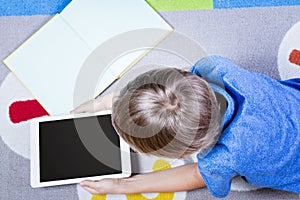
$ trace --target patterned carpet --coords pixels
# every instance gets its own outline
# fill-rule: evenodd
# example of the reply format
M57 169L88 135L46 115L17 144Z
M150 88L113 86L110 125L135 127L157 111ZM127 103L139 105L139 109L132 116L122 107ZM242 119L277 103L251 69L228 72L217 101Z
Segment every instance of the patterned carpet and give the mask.
M156 9L163 18L174 28L175 32L197 43L209 54L218 54L230 58L242 67L265 74L277 79L285 79L293 77L300 77L300 5L300 1L285 1L277 0L269 1L217 0L213 1L207 0L200 1L194 0L189 1L179 0L148 0L152 7ZM71 185L34 189L30 188L29 159L29 120L46 114L42 108L32 96L2 62L0 68L0 156L1 160L0 169L1 184L0 189L0 199L17 200L46 200L50 199L61 200L65 199L80 200L111 200L116 199L139 200L152 199L159 200L184 199L188 200L199 199L217 199L212 197L207 189L202 189L185 192L153 194L119 195L91 195L76 185ZM0 59L2 60L40 27L50 19L52 15L62 10L71 1L67 0L39 1L27 0L14 0L8 1L0 0ZM300 195L281 191L266 189L253 190L237 180L233 182L231 194L225 198L237 200L244 199L300 199ZM142 172L155 171L161 166L172 167L192 162L193 158L174 161L140 155L133 158L133 164L134 170ZM154 49L136 65L136 69L141 65L152 64L168 65L179 67L189 65L185 59ZM197 56L192 58L193 62L197 60ZM176 48L184 48L177 44Z

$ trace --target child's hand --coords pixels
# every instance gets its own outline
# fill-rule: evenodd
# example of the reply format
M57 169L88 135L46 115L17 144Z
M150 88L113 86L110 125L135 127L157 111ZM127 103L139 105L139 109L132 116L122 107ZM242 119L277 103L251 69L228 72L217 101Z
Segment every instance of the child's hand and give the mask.
M76 108L72 111L70 112L71 114L88 113L92 113L104 110L111 110L112 104L113 93L111 93L97 99L90 100L82 104Z
M103 179L99 181L89 181L89 180L81 182L80 185L82 187L88 191L93 194L122 194L122 182L124 181L123 179L119 179L107 178L108 179Z
M84 181L80 183L81 187L93 194L131 194L138 193L161 192L169 192L184 191L204 187L205 185L204 181L202 177L199 172L197 163L194 163L163 170L149 173L139 174L126 178L115 178L117 179L110 178L104 179L97 181Z

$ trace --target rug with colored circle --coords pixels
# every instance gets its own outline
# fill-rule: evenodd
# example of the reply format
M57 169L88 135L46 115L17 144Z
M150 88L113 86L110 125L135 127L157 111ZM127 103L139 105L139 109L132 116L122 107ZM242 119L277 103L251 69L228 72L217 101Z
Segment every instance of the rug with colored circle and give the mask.
M300 76L300 2L296 0L287 1L277 0L260 1L256 0L193 0L189 1L181 0L146 0L150 5L178 32L198 43L209 54L218 54L229 58L244 68L265 74L277 79L286 79ZM34 118L47 115L45 111L1 61L0 68L0 155L1 162L0 167L1 184L0 189L0 199L17 200L25 200L29 199L36 200L63 200L68 199L77 200L145 200L149 199L158 200L175 200L214 199L206 188L192 191L169 193L136 194L126 195L92 195L77 185L71 185L34 189L30 187L29 144L29 121ZM14 0L8 1L0 0L0 59L2 60L51 18L55 13L59 13L71 0L36 1L32 0ZM224 198L237 200L244 199L300 199L299 195L282 191L267 189L254 189L239 180L235 180L232 185L232 190L229 196ZM133 159L135 167L141 172L148 172L173 167L194 161L194 158L176 161L140 155ZM179 59L166 59L166 55L160 52L153 51L148 54L138 65L156 62L156 63L180 67L187 65L184 61Z

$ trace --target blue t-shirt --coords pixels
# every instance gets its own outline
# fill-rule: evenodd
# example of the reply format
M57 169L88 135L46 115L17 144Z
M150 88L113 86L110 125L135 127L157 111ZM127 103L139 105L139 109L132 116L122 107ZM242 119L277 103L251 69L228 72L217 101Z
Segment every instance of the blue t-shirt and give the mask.
M198 166L201 174L210 192L216 197L225 197L229 193L232 178L236 176L242 176L249 184L257 186L277 189L300 193L300 79L295 79L284 81L275 80L262 74L251 72L239 67L227 59L217 56L212 56L199 60L189 71L205 78L212 86L215 91L221 93L226 99L228 103L227 109L223 119L223 130L218 142L207 155L198 155Z

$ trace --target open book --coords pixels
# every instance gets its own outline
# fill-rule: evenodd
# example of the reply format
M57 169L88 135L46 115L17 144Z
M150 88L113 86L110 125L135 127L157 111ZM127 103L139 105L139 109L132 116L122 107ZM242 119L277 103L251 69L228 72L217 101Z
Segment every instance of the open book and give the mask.
M16 50L3 61L8 67L18 78L47 111L50 115L61 115L66 114L75 107L87 100L94 98L107 88L111 84L121 76L150 50L167 36L173 29L143 0L73 0L61 13L56 15Z

